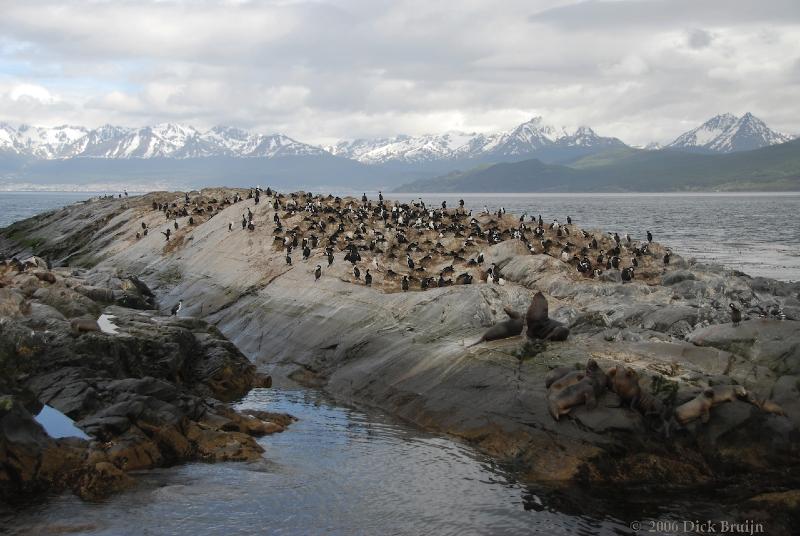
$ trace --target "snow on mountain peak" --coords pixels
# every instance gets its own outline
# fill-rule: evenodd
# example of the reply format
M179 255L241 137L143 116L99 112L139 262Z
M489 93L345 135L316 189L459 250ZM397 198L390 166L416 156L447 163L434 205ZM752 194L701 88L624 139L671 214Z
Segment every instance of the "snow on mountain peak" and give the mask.
M321 148L305 144L279 134L271 135L252 134L240 129L219 126L203 133L195 128L174 123L165 123L137 128L130 128L105 125L91 130L81 127L64 126L48 128L23 125L16 128L2 122L0 126L0 150L46 159L56 159L78 157L103 158L189 158L215 156L227 156L238 157L253 156L266 157L326 154Z
M761 120L748 112L739 118L729 112L713 117L698 127L683 134L666 147L677 149L700 149L714 152L727 153L731 152L756 149L767 146L786 142L791 140L790 136L772 130Z

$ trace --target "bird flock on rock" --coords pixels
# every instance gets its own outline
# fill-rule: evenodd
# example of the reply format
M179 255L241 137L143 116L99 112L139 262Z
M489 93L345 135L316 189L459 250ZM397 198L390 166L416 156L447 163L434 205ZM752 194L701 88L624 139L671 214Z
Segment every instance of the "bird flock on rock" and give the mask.
M270 232L273 238L273 248L281 252L289 270L310 263L309 271L316 283L338 261L350 264L348 279L353 283L380 289L385 292L410 291L481 282L503 285L505 280L498 265L486 261L489 247L507 240L520 240L531 255L547 255L574 267L575 277L619 280L625 283L633 281L640 272L653 277L669 264L670 252L652 244L652 233L647 231L647 240L633 240L629 234L591 232L581 229L568 215L564 224L556 219L546 224L542 217L507 214L503 208L490 212L487 208L476 214L466 208L462 199L451 209L444 200L440 205L428 205L422 199L404 203L386 201L380 192L377 199L316 195L306 192L283 193L257 187L242 195L235 190L215 197L199 192L188 193L164 202L152 201L152 210L163 213L167 224L161 232L167 242L182 228L177 218L185 218L184 226L192 227L235 205L242 206L240 226L229 220L227 232ZM138 240L150 229L141 221L141 231L135 232ZM298 250L301 264L295 262ZM335 271L338 278L342 279L341 271Z

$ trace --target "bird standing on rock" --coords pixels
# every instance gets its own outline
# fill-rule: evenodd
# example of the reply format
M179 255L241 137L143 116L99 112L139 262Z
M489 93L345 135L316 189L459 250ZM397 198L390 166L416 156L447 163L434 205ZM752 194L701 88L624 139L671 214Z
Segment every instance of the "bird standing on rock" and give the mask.
M404 275L401 283L401 287L403 291L408 291L409 287L409 283L408 276L406 276Z
M630 282L634 277L634 269L633 267L630 267L623 269L621 273L621 278L623 282L623 283Z
M731 310L731 320L734 326L738 326L742 319L742 315L740 310L735 306L732 302L729 306Z
M371 286L372 280L372 276L370 273L369 269L367 269L365 275L364 280L367 287Z
M317 265L314 273L315 277L315 283L321 276L322 271L320 265Z
M180 300L177 304L172 307L171 312L171 316L177 316L178 312L182 309L182 300Z

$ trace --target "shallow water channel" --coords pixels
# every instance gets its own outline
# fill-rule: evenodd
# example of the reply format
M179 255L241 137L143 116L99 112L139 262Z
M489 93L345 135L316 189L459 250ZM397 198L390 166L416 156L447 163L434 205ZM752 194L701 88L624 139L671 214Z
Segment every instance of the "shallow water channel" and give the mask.
M512 472L458 441L426 433L401 424L377 412L340 407L318 391L297 388L255 389L240 404L244 407L291 413L300 419L284 432L259 439L266 450L263 461L255 463L199 463L139 473L136 487L99 503L85 503L68 493L0 517L0 528L11 534L176 535L357 534L634 534L629 525L639 520L647 530L649 520L720 519L720 506L697 499L638 497L594 489L555 490L522 485Z

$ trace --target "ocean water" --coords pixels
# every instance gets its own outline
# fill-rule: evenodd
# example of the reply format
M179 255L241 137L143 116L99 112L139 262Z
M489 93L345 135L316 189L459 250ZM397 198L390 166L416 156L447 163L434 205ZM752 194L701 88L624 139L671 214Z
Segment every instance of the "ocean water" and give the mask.
M630 525L693 519L730 519L725 507L712 501L713 497L644 495L638 498L609 489L552 489L525 485L491 459L458 442L401 425L379 413L340 407L313 389L255 389L240 403L241 407L291 413L300 419L283 432L258 439L265 450L264 460L253 463L197 463L139 473L136 487L98 503L86 503L68 493L0 516L0 525L11 535L66 534L113 536L166 535L454 535L477 534L510 535L522 534L561 535L636 534Z
M5 227L16 221L30 217L34 215L88 199L102 194L91 192L0 192L0 228Z

